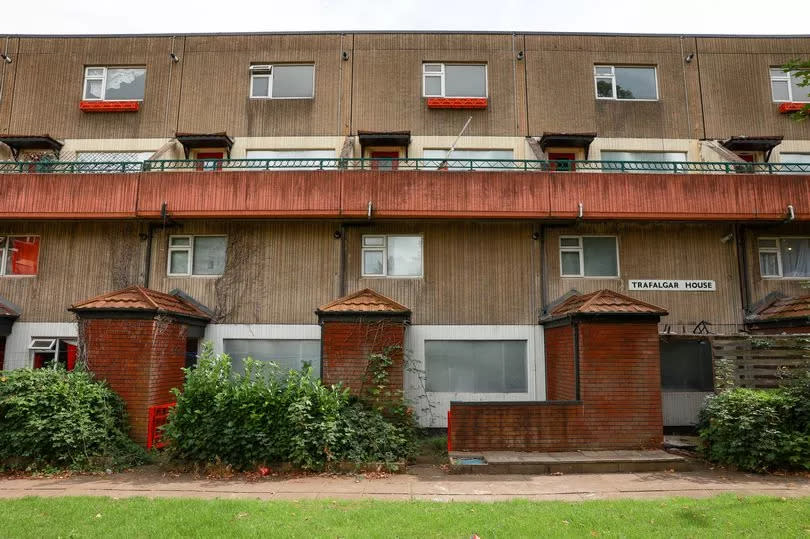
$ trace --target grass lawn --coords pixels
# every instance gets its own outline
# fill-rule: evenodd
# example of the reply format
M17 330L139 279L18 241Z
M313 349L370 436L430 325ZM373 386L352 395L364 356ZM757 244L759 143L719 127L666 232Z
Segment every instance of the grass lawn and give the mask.
M221 536L306 537L448 537L467 538L476 532L482 539L522 537L711 537L724 536L789 537L810 536L810 499L723 496L699 500L682 498L646 501L533 502L519 501L493 503L353 501L308 501L292 502L245 500L216 500L71 497L0 500L0 537L177 537Z

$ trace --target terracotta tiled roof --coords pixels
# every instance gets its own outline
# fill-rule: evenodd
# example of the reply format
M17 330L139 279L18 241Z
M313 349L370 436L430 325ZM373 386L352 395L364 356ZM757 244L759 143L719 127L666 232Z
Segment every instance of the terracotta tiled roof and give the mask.
M574 295L553 309L550 314L555 317L573 314L642 314L663 316L669 313L664 309L618 293L604 289L585 295Z
M756 309L751 318L759 321L779 319L810 318L810 294L805 296L777 297L770 301L764 302L760 307Z
M321 313L380 313L409 314L411 311L406 307L389 298L378 293L370 289L366 288L359 291L336 300L318 308L316 312Z
M134 286L112 292L72 305L70 311L113 310L152 311L176 314L204 319L210 319L208 315L180 297L159 292L138 286Z

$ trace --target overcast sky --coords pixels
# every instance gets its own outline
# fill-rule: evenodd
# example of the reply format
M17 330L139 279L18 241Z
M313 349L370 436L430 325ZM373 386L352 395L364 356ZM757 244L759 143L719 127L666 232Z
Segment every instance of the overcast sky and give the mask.
M810 34L810 0L781 0L777 2L757 0L525 0L397 0L197 0L193 2L162 0L111 1L65 0L38 0L34 2L7 0L0 11L0 34L80 34L316 31L357 30L451 30L542 31L695 34Z

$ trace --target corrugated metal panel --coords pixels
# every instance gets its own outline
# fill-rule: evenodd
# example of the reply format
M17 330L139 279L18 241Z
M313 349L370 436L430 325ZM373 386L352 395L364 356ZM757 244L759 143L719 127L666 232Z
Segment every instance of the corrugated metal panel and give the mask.
M757 237L802 236L810 236L810 223L788 223L765 228L756 228L748 229L745 234L745 252L749 270L750 300L752 304L760 301L772 292L780 292L789 296L799 296L807 294L807 290L803 284L807 279L786 279L762 278L760 272L759 258L757 246Z
M74 303L134 284L138 281L138 272L143 259L143 244L138 237L139 227L133 222L32 222L19 221L0 223L2 234L40 235L38 276L0 277L0 295L22 308L21 322L55 321L73 321L75 316L66 310Z
M663 426L691 426L697 423L699 411L703 406L706 397L714 393L708 392L694 392L684 391L680 392L668 391L662 391L662 404Z
M260 217L337 217L340 212L341 195L340 191L342 174L338 172L233 172L200 172L146 173L141 175L138 211L139 216L160 216L161 204L165 201L171 214L178 217L237 217L241 216Z
M2 91L0 98L0 134L4 134L8 133L8 127L12 108L15 79L18 64L15 62L10 63L3 62L0 66L0 72ZM19 44L19 38L10 38L8 42L8 54L12 59L16 58Z
M334 238L335 226L328 223L217 221L184 221L181 227L157 232L153 242L152 271L149 287L164 292L179 288L218 314L217 322L234 323L317 324L314 309L337 298L337 279L339 259L339 241ZM225 275L220 278L206 276L167 277L167 255L168 237L172 234L225 234L229 237Z
M179 70L168 56L171 49L171 37L145 37L20 38L20 50L13 63L17 65L17 75L14 87L15 99L8 132L26 134L48 133L57 138L93 138L98 139L163 137L172 133L180 88ZM132 113L111 113L91 114L80 112L79 105L83 90L84 68L91 65L146 66L146 91L140 112ZM172 123L167 126L167 118Z
M730 225L632 224L628 223L599 225L584 223L578 226L548 229L545 240L546 251L545 278L547 289L546 302L554 301L573 289L585 294L605 288L629 295L640 300L666 309L670 314L660 320L662 324L671 324L675 332L680 332L683 326L693 327L702 320L711 322L713 331L721 333L726 329L736 331L736 324L743 323L736 258L733 242L723 243L719 240L731 231ZM559 235L590 235L616 235L618 239L620 277L615 279L560 277ZM706 292L629 291L628 279L706 279L716 281L717 291Z
M533 276L539 272L539 243L532 239L531 224L491 223L425 223L401 222L349 228L347 236L346 292L351 292L364 288L370 288L393 299L412 310L412 323L417 324L532 324L538 319L535 315L537 292ZM423 257L424 265L422 278L385 278L361 277L361 239L363 234L423 234Z
M504 35L392 34L355 34L352 101L353 130L391 131L396 130L407 130L420 135L457 135L470 115L473 119L465 135L472 136L513 136L517 134L517 115L525 115L525 107L516 109L517 98L515 83L515 56L517 49L513 51L512 36ZM428 108L422 94L422 62L446 62L487 63L489 101L487 110L433 110Z
M190 36L186 38L183 78L183 91L178 130L188 132L209 132L226 131L232 136L339 135L341 131L338 126L341 91L341 71L346 69L348 63L341 60L341 35L243 35L239 36ZM315 99L250 99L250 77L249 66L253 63L315 63ZM343 77L351 77L350 70Z
M805 57L810 49L810 37L786 39L698 38L700 69L706 136L710 138L725 138L736 135L752 135L756 134L781 135L787 139L808 140L810 136L807 126L793 121L786 115L778 114L778 104L772 101L769 70L773 66L780 66L796 58Z
M546 132L597 132L600 137L613 137L688 138L690 131L685 82L690 79L697 79L697 69L684 64L680 39L675 37L589 36L530 36L526 37L526 57L528 81L529 131L533 136ZM659 100L655 102L630 102L599 100L595 98L593 68L594 64L621 65L652 65L657 67Z
M584 220L624 219L645 220L781 220L786 216L788 203L794 206L797 221L810 220L810 176L694 174L681 175L517 172L325 171L221 171L217 172L155 172L139 174L71 175L4 174L0 183L0 218L81 218L132 217L136 198L138 217L158 217L165 201L172 216L194 218L231 217L302 218L367 217L369 201L375 218L435 218L576 219L582 202Z
M72 218L134 218L139 174L101 174L79 175L47 174L2 174L0 178L0 219L41 218L57 219Z

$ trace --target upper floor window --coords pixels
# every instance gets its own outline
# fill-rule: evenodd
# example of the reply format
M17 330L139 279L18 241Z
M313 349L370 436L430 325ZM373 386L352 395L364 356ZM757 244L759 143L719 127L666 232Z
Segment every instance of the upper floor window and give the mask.
M418 235L363 235L362 240L362 276L395 277L422 277L422 237Z
M257 162L255 168L260 169L286 170L290 169L303 170L315 170L327 168L335 168L336 160L334 149L323 149L293 150L247 150L245 158L253 160L266 160L266 162Z
M629 100L658 100L658 95L656 72L656 68L651 66L620 66L598 65L593 67L596 95L596 99Z
M477 169L493 169L509 168L515 165L513 161L513 150L455 150L447 157L448 150L444 149L423 149L423 159L435 160L435 163L427 163L427 165L451 169L462 169L466 170Z
M802 79L794 72L785 72L781 68L775 67L770 69L770 77L773 102L810 102L810 87L806 87L798 86Z
M560 264L562 277L619 277L617 238L613 236L560 236Z
M687 162L687 152L662 152L601 150L602 170L610 172L647 172L664 173L687 172L686 168L678 163Z
M487 66L483 64L459 64L425 63L423 67L423 97L445 97L478 98L487 97Z
M36 275L38 268L38 260L40 240L39 236L0 236L0 275Z
M758 248L761 276L775 278L805 278L810 277L810 238L805 237L758 238Z
M141 164L150 158L154 153L153 151L140 152L136 151L104 152L85 152L81 151L76 153L76 161L84 164L76 170L85 173L105 173L128 172L137 172L141 170Z
M83 100L129 101L140 101L144 99L145 88L146 68L117 67L87 67L85 71Z
M218 276L224 273L226 258L227 236L169 236L168 276L187 276L191 275Z
M250 69L251 73L251 98L288 99L306 99L314 97L314 65L252 65Z

